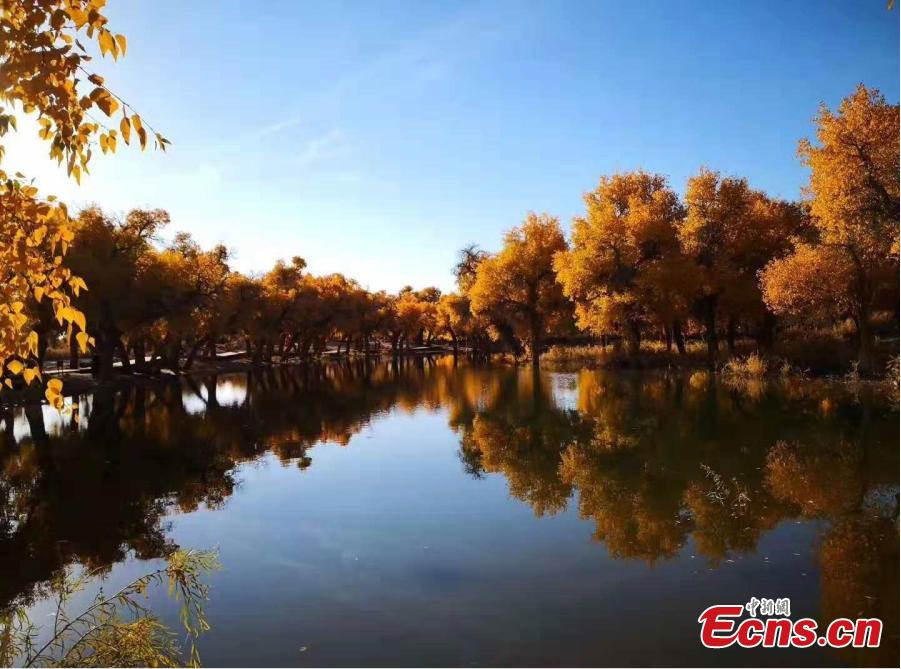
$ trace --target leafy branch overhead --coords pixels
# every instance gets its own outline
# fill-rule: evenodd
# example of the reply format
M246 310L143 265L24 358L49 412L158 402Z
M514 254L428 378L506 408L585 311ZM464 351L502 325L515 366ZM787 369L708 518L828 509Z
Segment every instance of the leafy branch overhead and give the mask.
M103 77L89 70L93 58L88 48L95 42L101 57L112 56L114 60L126 53L127 43L125 36L111 32L107 27L108 19L101 13L105 0L4 0L0 31L0 55L4 62L0 83L0 96L3 102L11 106L18 103L25 113L38 113L39 137L50 142L50 157L66 164L68 173L77 180L87 171L95 141L104 152L115 150L119 133L127 144L133 128L142 149L146 147L151 132L156 147L164 150L169 141L143 121L128 103L107 87ZM109 119L121 112L118 131L95 119L91 111L96 109ZM6 123L15 129L15 119L10 110L5 110ZM8 126L0 122L0 137Z
M50 143L49 157L66 166L67 174L80 183L82 174L87 174L95 145L104 153L116 151L119 136L127 145L134 136L143 150L150 142L163 151L170 142L143 120L127 102L107 87L104 78L90 69L93 58L90 48L117 61L127 50L126 36L112 32L102 11L106 0L0 0L0 135L0 141L11 130L17 130L16 112L37 115L38 136ZM51 196L41 199L36 188L22 173L9 174L0 164L0 379L7 388L13 384L12 377L21 376L28 384L42 375L37 361L39 341L35 326L48 304L56 321L67 328L66 334L85 354L93 344L84 314L73 305L73 298L89 287L66 267L65 258L74 233L66 206ZM62 407L61 382L48 382L45 394L53 406ZM113 126L115 114L122 115L115 130L96 118L104 115ZM0 162L4 157L4 146L0 142Z

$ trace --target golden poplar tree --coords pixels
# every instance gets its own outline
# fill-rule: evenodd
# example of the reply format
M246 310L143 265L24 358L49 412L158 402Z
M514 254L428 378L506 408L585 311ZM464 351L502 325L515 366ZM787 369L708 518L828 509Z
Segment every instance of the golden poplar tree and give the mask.
M502 319L522 339L529 343L531 359L534 365L538 365L542 338L555 327L567 319L571 313L571 305L556 282L553 264L554 255L567 249L567 244L559 225L558 219L547 214L529 213L522 225L509 231L504 238L504 245L500 252L478 263L475 279L469 294L473 312L477 317L490 314L492 321Z
M567 296L575 301L578 326L600 335L618 332L624 335L632 352L638 351L643 330L652 324L659 324L670 336L674 335L680 349L684 348L681 332L681 322L687 315L697 280L695 267L681 252L677 232L684 209L663 176L637 171L602 177L597 188L585 195L587 214L573 221L571 250L557 254L555 261L557 278Z
M128 144L133 133L143 149L152 133L154 144L163 149L169 141L149 128L131 108L106 87L104 79L90 69L91 56L86 46L95 42L101 56L111 55L115 60L126 51L126 37L110 31L102 11L106 0L0 0L0 135L16 129L16 113L36 114L40 137L50 143L49 158L66 164L67 173L78 182L87 170L96 145L104 152L115 151L119 137ZM41 374L37 365L38 337L35 327L41 305L50 303L55 318L85 351L91 342L83 314L72 306L72 297L87 286L67 269L64 262L72 234L67 208L52 197L40 198L38 191L21 173L9 174L0 164L0 378L7 387L12 385L11 377L21 374L28 383ZM47 383L47 399L56 406L62 405L59 380ZM120 114L118 130L109 128L93 114L111 119ZM0 162L4 151L0 144Z
M798 147L801 160L811 171L809 183L805 190L815 232L815 240L798 244L794 253L786 258L771 262L761 274L766 303L776 312L809 318L819 315L850 316L855 322L859 338L859 362L861 371L872 372L874 339L871 320L874 309L890 303L897 309L899 242L899 106L887 103L879 91L861 85L842 101L836 113L823 104L816 119L818 144L803 139Z

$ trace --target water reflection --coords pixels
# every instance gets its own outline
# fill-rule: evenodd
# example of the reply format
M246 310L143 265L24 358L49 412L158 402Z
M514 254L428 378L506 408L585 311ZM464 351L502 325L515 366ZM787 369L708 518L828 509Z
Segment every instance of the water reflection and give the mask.
M170 512L220 508L236 490L236 468L271 452L287 467L315 467L315 445L325 442L348 445L363 428L391 412L440 411L458 437L462 470L471 477L503 475L511 496L541 516L558 514L572 505L593 527L593 537L613 558L659 564L676 558L689 543L712 569L756 549L762 536L787 519L821 524L817 547L822 621L841 616L882 618L887 625L881 652L848 650L846 660L873 663L898 656L898 414L872 397L819 382L782 382L770 387L727 387L706 373L625 375L593 371L564 374L454 364L453 359L423 359L383 364L354 363L198 377L162 387L139 387L78 398L78 408L66 417L39 407L5 411L0 424L0 570L0 602L39 600L55 572L72 563L107 569L132 554L142 558L160 557L175 547L168 535Z

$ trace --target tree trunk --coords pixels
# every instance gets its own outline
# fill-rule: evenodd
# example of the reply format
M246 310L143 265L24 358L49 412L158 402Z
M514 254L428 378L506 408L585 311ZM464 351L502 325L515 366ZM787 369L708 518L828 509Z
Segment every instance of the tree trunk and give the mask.
M43 373L46 353L48 347L47 330L43 327L37 330L38 337L37 354L37 361L38 369Z
M74 328L73 331L69 338L69 366L72 371L79 368L79 355L80 353L77 341L75 337Z
M38 444L45 444L48 440L48 436L44 420L43 411L41 405L37 403L27 403L24 407L24 412L29 428L30 435L33 441Z
M675 344L680 355L684 355L686 352L684 336L682 330L682 325L680 319L674 319L672 326L672 333Z
M717 299L715 295L704 297L702 302L703 317L705 328L705 337L709 356L715 356L718 352L718 338L716 328L716 305Z
M265 340L261 339L257 344L253 351L251 361L253 365L259 365L262 363L264 352Z
M132 374L132 368L129 354L120 336L116 338L115 347L117 352L121 360L121 366L124 373L128 374Z
M96 339L96 343L94 353L92 360L92 375L96 378L103 380L107 380L111 377L113 369L113 365L114 343L113 338L110 334L100 331Z
M510 349L516 359L522 355L522 347L515 335L512 328L509 324L501 322L494 325L504 341Z
M541 345L541 330L540 323L538 323L537 318L533 318L530 327L530 346L531 364L536 370L540 363Z
M763 353L772 350L774 341L775 317L771 313L766 312L759 326L756 337L758 353Z
M867 376L872 375L875 371L874 348L875 341L871 326L869 310L863 310L857 320L858 320L859 353L858 364L858 370L860 374Z
M184 366L184 370L186 371L190 370L198 353L201 349L206 343L206 338L202 338L202 339L195 343L192 347L189 352Z
M133 343L132 348L135 360L134 366L136 371L143 374L147 370L145 342L143 338L139 338Z
M726 337L728 349L731 355L735 353L737 326L737 319L732 314L728 317Z
M630 355L636 355L640 352L641 336L641 329L639 323L636 321L631 321L627 323L627 341L628 351Z
M663 333L667 351L669 354L672 350L673 342L673 335L672 330L670 326L664 323L663 328Z
M167 363L166 363L171 371L177 373L180 369L180 361L182 350L182 344L180 339L176 339L167 349Z

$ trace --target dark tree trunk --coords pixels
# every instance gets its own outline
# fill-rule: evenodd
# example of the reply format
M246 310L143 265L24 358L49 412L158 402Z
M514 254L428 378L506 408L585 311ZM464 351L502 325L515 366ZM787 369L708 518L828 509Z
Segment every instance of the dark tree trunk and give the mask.
M522 347L519 341L516 337L511 326L506 323L501 323L497 324L494 324L504 342L510 349L514 356L514 357L519 358L522 354Z
M530 327L530 349L531 363L534 369L540 365L541 343L541 324L539 323L537 318L533 318Z
M261 339L257 344L253 351L252 356L252 365L260 365L263 359L265 343L266 343L264 339Z
M709 356L715 356L718 352L718 339L716 327L716 311L717 295L711 295L703 298L702 305L702 313L705 330L705 337Z
M682 330L682 325L680 319L673 320L672 329L673 338L678 351L683 356L686 352L684 336Z
M166 358L166 364L170 370L177 373L180 369L180 361L182 350L182 344L180 339L175 339L167 349Z
M92 360L92 373L94 377L103 380L107 380L111 377L113 370L113 361L115 341L113 337L108 332L104 334L101 330L96 339L96 343Z
M731 315L728 318L726 336L729 353L734 355L736 348L737 320L735 316Z
M641 336L641 331L640 324L636 321L629 321L626 328L628 352L632 355L636 355L640 352Z
M869 310L865 308L857 319L859 346L858 370L862 375L869 376L875 372L875 362L874 357L875 339L870 321L870 317Z
M74 330L73 331L69 338L69 366L71 370L78 369L80 353Z
M198 353L204 347L207 342L206 338L202 338L193 345L189 352L184 365L184 370L187 371L191 369Z
M132 367L129 354L120 336L116 338L115 347L117 352L121 360L121 366L124 373L128 374L132 374Z
M759 325L756 336L758 353L763 353L771 351L774 343L775 318L771 313L766 312Z
M40 404L30 402L24 406L24 412L29 428L30 435L33 441L38 444L42 444L48 442L48 436L44 420L42 408Z
M146 352L145 342L143 338L139 338L133 343L132 348L135 360L134 366L136 371L139 373L143 373L147 371Z
M43 373L44 367L44 363L48 346L47 330L43 328L37 331L38 335L37 358L38 369Z

